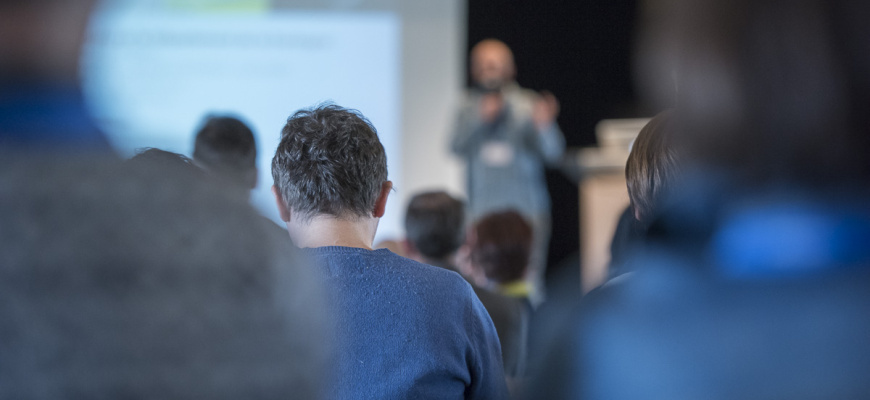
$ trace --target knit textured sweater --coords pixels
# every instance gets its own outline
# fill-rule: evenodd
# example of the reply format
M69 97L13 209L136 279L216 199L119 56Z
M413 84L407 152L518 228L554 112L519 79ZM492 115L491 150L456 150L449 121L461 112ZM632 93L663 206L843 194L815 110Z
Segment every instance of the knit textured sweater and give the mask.
M336 371L326 379L331 387L330 397L344 399L504 399L508 397L502 365L500 344L491 319L469 284L456 273L401 257L385 249L372 250L344 247L321 247L306 250L322 275L336 325Z

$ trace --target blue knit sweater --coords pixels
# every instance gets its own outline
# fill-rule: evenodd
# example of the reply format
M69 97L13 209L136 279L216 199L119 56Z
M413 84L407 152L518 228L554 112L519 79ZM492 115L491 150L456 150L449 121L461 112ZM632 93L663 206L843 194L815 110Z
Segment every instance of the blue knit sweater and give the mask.
M332 387L331 396L341 399L504 399L508 397L503 371L499 341L491 319L467 282L454 272L426 265L398 256L385 249L371 250L343 247L322 247L306 250L322 273L337 325L337 371L326 379Z

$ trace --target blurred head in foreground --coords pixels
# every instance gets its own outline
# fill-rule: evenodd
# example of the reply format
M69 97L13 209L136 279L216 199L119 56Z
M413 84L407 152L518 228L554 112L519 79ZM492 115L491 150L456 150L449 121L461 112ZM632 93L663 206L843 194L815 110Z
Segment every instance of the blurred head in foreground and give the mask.
M128 162L72 161L58 164L42 159L35 161L0 159L0 296L0 398L56 399L61 398L317 398L325 356L322 335L327 335L316 282L280 237L275 235L243 202L223 196L222 191L183 171L192 165L170 161L170 157L142 158Z
M1 0L0 5L0 62L0 82L8 80L37 80L77 84L80 51L84 41L88 17L96 0Z
M567 394L535 393L545 398L632 399L706 398L710 399L765 398L813 399L865 397L870 389L865 373L870 368L869 319L870 250L870 211L867 206L870 159L866 155L870 138L870 24L870 3L834 0L676 0L651 3L644 54L650 73L677 77L677 122L673 140L685 157L682 186L675 189L672 202L652 228L659 238L634 262L644 268L620 286L606 288L587 298L570 344L555 348L553 359L570 358L550 379L571 387Z
M226 183L238 188L246 193L256 187L258 175L256 165L257 152L255 138L251 129L243 122L237 118L228 116L208 116L196 135L193 154L193 158L197 164Z
M806 0L785 2L769 0L761 1L673 0L662 3L648 2L647 26L640 51L641 77L654 97L665 98L673 90L671 77L676 77L676 102L683 121L674 142L685 144L692 165L737 179L747 189L778 186L802 187L812 190L864 187L870 178L870 157L865 157L870 143L870 56L867 50L870 39L870 4L865 2Z
M109 142L91 120L80 90L79 55L84 41L88 18L95 0L0 0L0 153L45 152L50 151L62 156L79 155L84 157L112 153Z

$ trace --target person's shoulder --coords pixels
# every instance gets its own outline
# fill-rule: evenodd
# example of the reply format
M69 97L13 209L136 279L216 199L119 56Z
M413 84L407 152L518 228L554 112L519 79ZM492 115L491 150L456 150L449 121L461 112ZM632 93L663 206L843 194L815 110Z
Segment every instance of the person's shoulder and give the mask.
M410 272L412 272L423 278L443 281L455 284L463 284L467 285L467 282L456 272L448 269L427 264L408 258L397 255L384 249L395 260Z
M379 249L378 252L384 251L378 255L390 260L391 268L401 274L408 284L422 286L427 288L427 292L444 294L449 293L455 295L460 292L470 297L474 297L474 292L470 284L457 272L444 268L427 264L397 255L385 249Z

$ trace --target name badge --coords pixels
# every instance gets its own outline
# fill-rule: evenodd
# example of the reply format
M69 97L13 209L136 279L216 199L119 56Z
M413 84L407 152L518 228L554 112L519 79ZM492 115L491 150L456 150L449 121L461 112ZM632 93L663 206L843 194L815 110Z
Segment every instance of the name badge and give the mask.
M506 166L512 163L514 159L514 149L506 141L488 141L483 144L480 153L481 158L485 165L496 167L501 167Z

